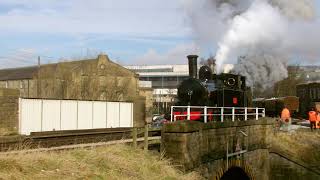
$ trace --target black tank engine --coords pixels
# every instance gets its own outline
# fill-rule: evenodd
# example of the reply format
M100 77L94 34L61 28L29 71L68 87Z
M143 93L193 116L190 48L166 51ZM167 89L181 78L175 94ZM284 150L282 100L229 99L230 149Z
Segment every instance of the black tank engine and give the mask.
M178 99L177 105L182 106L200 106L223 107L244 107L248 106L249 99L248 96L248 89L245 82L245 77L243 76L227 73L217 74L213 74L212 70L209 66L203 65L199 70L199 75L198 77L197 64L198 55L188 55L189 73L189 78L185 80L179 85L177 97Z

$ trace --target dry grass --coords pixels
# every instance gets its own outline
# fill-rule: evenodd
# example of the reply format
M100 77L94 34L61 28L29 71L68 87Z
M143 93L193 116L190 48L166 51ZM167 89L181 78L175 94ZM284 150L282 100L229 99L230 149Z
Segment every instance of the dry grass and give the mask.
M47 152L24 154L18 154L6 156L0 154L0 179L67 179L140 179L164 179L168 180L175 179L199 179L201 178L197 173L183 174L171 166L168 160L161 160L159 154L155 155L150 152L146 153L139 149L134 149L128 146L122 145L116 145L112 146L89 149L81 149L57 152Z
M272 140L272 145L274 149L277 149L292 157L308 164L313 167L315 167L320 170L320 130L316 131L317 132L312 132L308 129L309 130L301 130L290 133L288 133L282 132L275 135Z

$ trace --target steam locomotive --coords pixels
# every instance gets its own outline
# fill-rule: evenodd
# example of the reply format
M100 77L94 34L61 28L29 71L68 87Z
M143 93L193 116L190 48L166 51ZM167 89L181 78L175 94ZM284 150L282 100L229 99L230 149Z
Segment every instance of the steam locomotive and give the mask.
M189 78L185 80L178 86L177 101L176 106L199 106L222 107L245 107L250 105L250 99L251 97L250 88L246 87L246 80L244 76L233 74L227 73L217 74L213 74L212 70L209 66L205 65L199 68L199 79L198 76L197 61L198 55L187 55L188 60L189 70ZM201 120L200 114L204 114L200 110L194 109L190 113L194 115L189 120ZM176 115L186 114L186 110L183 111L174 111L173 114ZM182 116L178 118L181 120L187 118Z

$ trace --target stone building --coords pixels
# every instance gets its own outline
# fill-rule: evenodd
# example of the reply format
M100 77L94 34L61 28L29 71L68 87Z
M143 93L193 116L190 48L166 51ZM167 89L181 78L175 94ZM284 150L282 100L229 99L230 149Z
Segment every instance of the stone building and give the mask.
M124 68L118 64L114 63L105 55L99 55L97 59L93 59L77 61L64 62L31 67L0 70L0 87L6 88L19 89L21 97L32 98L61 99L94 100L121 101L133 101L138 94L138 76L133 72Z
M18 68L0 70L0 88L17 89L20 91L20 97L27 98L60 99L85 100L98 100L124 102L134 102L134 126L144 126L145 97L139 95L139 89L138 84L139 80L139 76L132 71L125 68L113 62L105 55L100 55L95 59L90 59L78 61L62 62L38 66Z

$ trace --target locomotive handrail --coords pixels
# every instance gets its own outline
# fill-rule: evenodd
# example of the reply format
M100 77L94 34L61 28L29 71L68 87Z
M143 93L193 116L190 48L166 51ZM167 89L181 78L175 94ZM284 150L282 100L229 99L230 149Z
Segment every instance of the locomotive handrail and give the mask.
M232 117L232 121L235 121L235 117L238 116L244 116L244 120L246 121L248 120L248 116L255 116L255 119L258 120L260 115L260 117L265 117L265 108L249 107L220 107L200 106L171 106L171 122L176 121L176 117L187 117L187 120L190 120L192 116L199 116L204 117L204 122L207 123L208 117L209 116L220 116L220 121L223 122L225 116L230 116ZM181 113L181 110L186 110L186 114L174 114L174 109L180 109ZM196 114L191 114L191 110L196 108L198 112L199 110L204 113ZM219 113L208 112L208 110L218 110ZM235 110L241 110L245 112L243 113L235 112L237 111ZM225 113L224 114L225 110L230 111L231 109L231 113ZM251 111L256 111L253 113L249 111ZM180 112L179 111L175 111L178 112Z

